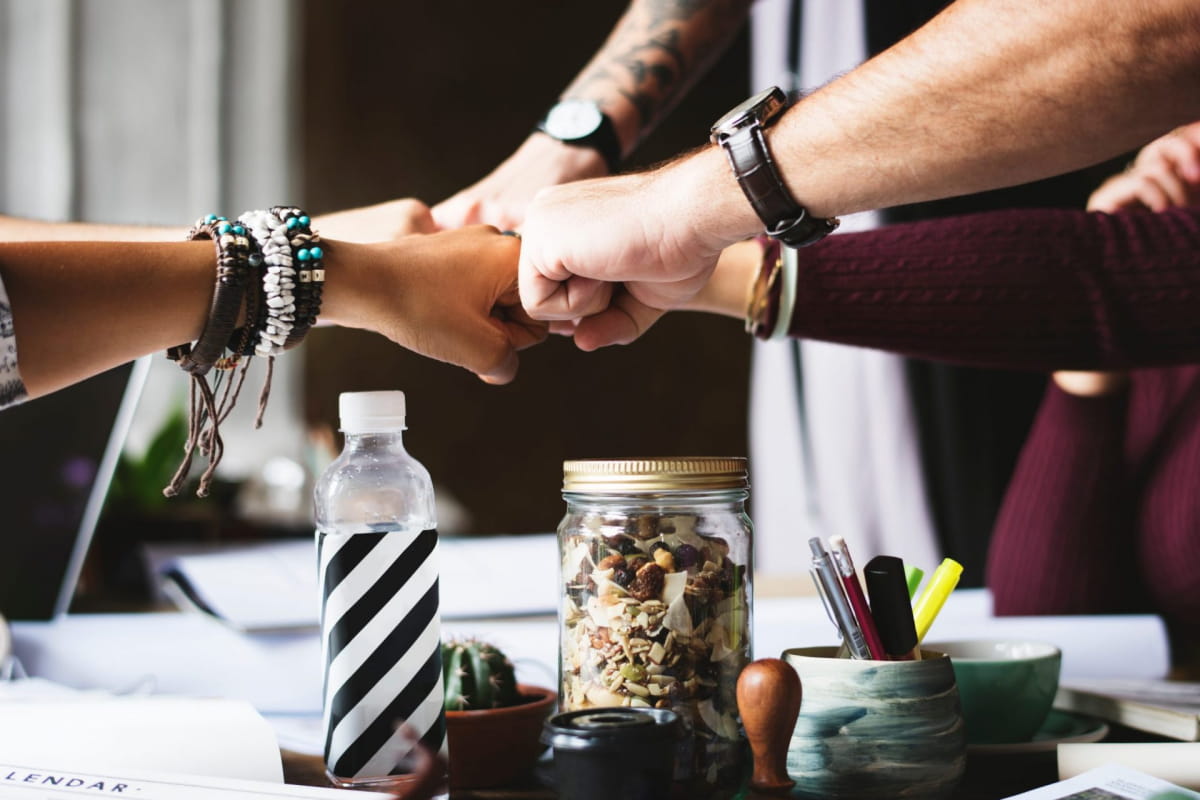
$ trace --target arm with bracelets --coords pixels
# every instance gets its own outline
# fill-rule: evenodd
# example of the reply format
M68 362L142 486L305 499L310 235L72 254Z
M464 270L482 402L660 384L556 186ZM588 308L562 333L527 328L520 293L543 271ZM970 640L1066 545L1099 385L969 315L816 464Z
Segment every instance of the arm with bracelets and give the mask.
M506 383L516 375L519 350L545 338L545 325L531 321L520 307L515 281L520 241L484 226L369 243L321 239L311 229L304 256L288 237L286 250L267 256L249 229L234 219L201 219L188 235L194 239L180 242L54 241L0 241L0 351L5 403L40 396L150 352L166 350L191 377L205 425L224 416L209 386L216 371L233 370L256 355L272 357L296 344L318 315L323 322L370 330L425 356L463 366L489 383ZM293 268L290 287L282 276L284 261L320 265L310 270L308 285L301 289L301 271ZM213 433L195 433L202 451ZM288 208L287 218L306 216Z

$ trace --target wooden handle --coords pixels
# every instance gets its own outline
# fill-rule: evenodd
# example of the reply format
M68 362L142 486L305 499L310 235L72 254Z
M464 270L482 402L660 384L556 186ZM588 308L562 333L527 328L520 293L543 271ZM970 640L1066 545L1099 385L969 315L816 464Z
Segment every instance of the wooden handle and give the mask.
M745 667L739 677L736 688L737 702L742 722L753 753L753 772L750 786L759 792L787 792L794 784L786 772L786 755L800 707L802 691L799 677L792 667L780 659L767 658L755 661Z

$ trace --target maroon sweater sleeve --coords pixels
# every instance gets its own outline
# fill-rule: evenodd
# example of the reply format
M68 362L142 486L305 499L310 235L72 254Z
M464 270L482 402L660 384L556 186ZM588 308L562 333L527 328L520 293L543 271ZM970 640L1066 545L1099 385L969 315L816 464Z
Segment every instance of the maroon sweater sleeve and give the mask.
M1200 208L1185 208L1160 213L1124 212L1114 215L1065 210L1016 210L940 219L830 237L799 252L799 281L790 335L889 350L912 356L976 365L1038 370L1117 368L1174 364L1200 360Z
M990 545L986 581L993 594L996 614L1060 614L1134 611L1142 595L1139 585L1129 577L1136 574L1136 545L1132 525L1131 482L1126 473L1124 451L1127 392L1092 398L1069 395L1051 383L1017 464L998 516Z

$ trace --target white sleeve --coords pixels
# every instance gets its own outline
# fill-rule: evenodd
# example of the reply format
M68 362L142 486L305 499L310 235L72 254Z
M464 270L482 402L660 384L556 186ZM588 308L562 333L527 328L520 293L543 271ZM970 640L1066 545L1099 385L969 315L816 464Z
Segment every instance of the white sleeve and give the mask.
M0 409L14 405L27 399L27 393L18 369L16 341L14 331L12 312L2 280L0 280Z

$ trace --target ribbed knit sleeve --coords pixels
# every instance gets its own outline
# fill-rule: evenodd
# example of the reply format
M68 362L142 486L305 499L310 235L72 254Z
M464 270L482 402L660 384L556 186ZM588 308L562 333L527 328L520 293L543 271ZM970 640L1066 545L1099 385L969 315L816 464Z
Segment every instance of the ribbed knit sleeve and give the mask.
M1069 395L1051 383L1020 456L995 524L985 578L993 594L996 614L1052 614L1128 612L1146 604L1138 576L1133 519L1133 482L1127 473L1124 452L1127 392L1092 398Z
M976 365L1036 370L1118 368L1175 364L1200 360L1200 209L1190 208L1157 213L1127 211L1114 215L1064 210L1016 210L933 220L832 237L799 252L799 279L791 335L883 349L919 357Z

